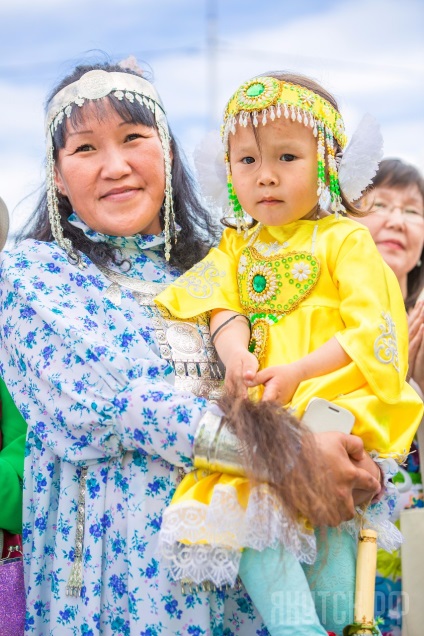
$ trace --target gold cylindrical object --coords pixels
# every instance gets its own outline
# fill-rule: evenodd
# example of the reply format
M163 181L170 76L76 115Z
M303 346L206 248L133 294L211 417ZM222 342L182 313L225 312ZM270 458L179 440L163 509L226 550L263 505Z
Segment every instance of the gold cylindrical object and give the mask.
M359 623L364 626L357 634L372 634L372 628L374 624L375 579L376 575L377 545L377 532L370 529L362 529L359 534L359 538L356 571L356 580L354 618L355 623ZM369 629L366 628L369 624Z
M194 445L194 464L196 468L200 468L212 472L219 472L239 476L245 476L246 473L242 463L241 452L241 445L239 440L235 434L231 432L222 417L211 412L207 411L201 419L195 436Z

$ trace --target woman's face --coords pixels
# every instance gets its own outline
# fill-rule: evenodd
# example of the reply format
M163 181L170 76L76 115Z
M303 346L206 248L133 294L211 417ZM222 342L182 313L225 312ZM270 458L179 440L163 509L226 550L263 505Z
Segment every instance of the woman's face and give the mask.
M148 234L159 234L161 230L159 214L164 199L165 179L164 156L157 130L138 123L124 122L111 106L106 104L105 111L100 118L95 108L85 105L84 120L75 127L68 121L64 148L59 150L55 168L55 181L60 192L67 196L75 212L93 230L112 236L130 236L137 233Z
M373 211L367 216L357 220L368 227L381 255L397 276L405 297L407 292L407 274L417 265L423 249L424 239L424 201L417 184L412 184L406 187L398 188L386 186L380 186L375 188L362 199L362 207Z

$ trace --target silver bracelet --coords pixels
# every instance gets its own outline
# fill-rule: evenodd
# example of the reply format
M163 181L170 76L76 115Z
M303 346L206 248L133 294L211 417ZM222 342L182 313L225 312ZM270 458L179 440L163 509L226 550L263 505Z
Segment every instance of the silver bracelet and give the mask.
M199 423L195 436L193 449L194 453L194 466L211 472L220 472L237 476L246 477L246 472L242 462L242 446L238 438L228 427L222 415L218 415L210 411L206 411Z

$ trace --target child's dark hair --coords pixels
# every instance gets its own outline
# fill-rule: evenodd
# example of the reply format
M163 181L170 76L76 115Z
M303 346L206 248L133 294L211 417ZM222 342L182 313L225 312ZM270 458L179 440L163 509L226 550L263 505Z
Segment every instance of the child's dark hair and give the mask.
M326 100L340 113L338 104L333 95L326 90L314 80L306 76L299 74L281 71L270 71L257 76L260 77L272 77L278 80L303 87L314 92ZM359 209L348 200L340 187L341 199L347 213L352 216L357 217L362 217L368 214L366 211ZM342 149L336 139L334 139L335 147L335 154L342 153ZM225 218L220 221L229 228L235 226ZM260 146L258 133L256 127L252 126L258 146ZM252 220L252 228L258 221ZM250 117L253 122L253 116L251 113Z
M176 245L172 244L170 264L184 271L190 268L208 252L210 248L219 238L220 233L218 225L208 210L200 203L193 178L189 172L171 130L170 132L173 157L172 172L172 180L175 220L180 229ZM92 242L80 229L73 226L68 220L73 211L68 198L58 194L59 208L64 235L71 240L75 249L85 253L96 265L106 265L110 262L120 265L122 261L120 251L105 242ZM44 188L31 222L17 237L18 241L28 238L49 242L54 240L49 219L47 203L47 194ZM112 95L107 95L108 103L124 121L138 123L156 128L154 116L150 110L136 100L132 103L127 100L120 100ZM107 62L94 64L80 65L57 85L48 98L47 107L55 95L66 86L76 81L87 72L93 70L100 70L141 75L137 72ZM57 158L58 150L64 147L66 131L66 117L63 122L58 126L54 135L54 157ZM70 120L73 125L78 124L85 118L84 108L72 108ZM100 119L105 115L105 105L102 99L90 102L95 109ZM163 213L161 209L160 220L163 229Z

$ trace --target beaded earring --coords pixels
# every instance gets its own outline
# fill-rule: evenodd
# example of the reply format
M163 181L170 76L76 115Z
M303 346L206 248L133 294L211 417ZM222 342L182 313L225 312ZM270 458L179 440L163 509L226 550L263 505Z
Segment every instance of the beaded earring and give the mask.
M74 248L70 239L64 237L59 208L59 203L57 195L57 189L55 181L55 168L52 139L49 142L47 152L46 178L47 200L49 219L53 236L58 244L68 255L69 260L80 269L85 269L85 264L81 257Z
M317 195L320 196L324 191L326 187L326 178L325 157L324 134L324 127L321 123L317 123L317 149L318 183Z
M335 155L334 142L333 136L330 130L326 129L325 132L325 136L327 155L328 174L331 203L331 209L335 214L337 219L339 212L346 212L342 202L338 177L338 172Z
M228 174L227 181L228 195L230 208L233 212L233 216L236 222L236 228L238 233L243 232L245 233L248 229L248 224L246 214L241 205L239 201L232 182L232 178L231 174Z
M158 132L164 152L165 172L165 190L164 213L165 258L169 262L172 243L172 238L174 238L174 245L176 242L176 235L175 216L173 204L172 175L172 166L171 157L170 138L168 129L163 127L164 126L158 123Z

